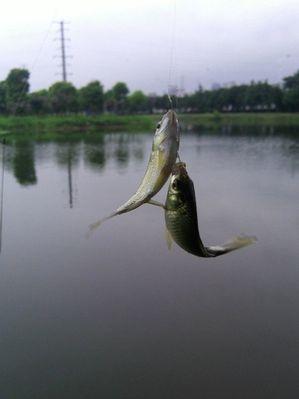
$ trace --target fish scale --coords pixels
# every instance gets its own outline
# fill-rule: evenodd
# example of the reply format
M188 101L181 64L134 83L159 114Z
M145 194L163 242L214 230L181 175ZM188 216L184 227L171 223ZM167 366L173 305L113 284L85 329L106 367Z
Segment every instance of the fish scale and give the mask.
M190 204L186 203L176 211L166 211L165 216L166 224L167 228L175 242L179 243L182 248L187 251L198 256L206 257L209 256L201 240L198 229L197 220L197 215L189 205Z
M168 190L165 206L165 220L167 229L175 242L186 251L194 255L201 257L216 257L251 244L256 241L256 237L243 236L239 236L224 244L215 246L204 246L199 233L195 193L193 182L188 175L185 164L179 161L174 167Z
M169 110L166 114L164 114L156 129L153 141L152 148L147 168L144 176L136 192L122 205L112 214L90 225L90 232L94 230L101 225L102 222L113 217L133 210L150 201L153 196L159 192L169 178L178 155L180 136L180 131L178 121L176 114L173 110Z

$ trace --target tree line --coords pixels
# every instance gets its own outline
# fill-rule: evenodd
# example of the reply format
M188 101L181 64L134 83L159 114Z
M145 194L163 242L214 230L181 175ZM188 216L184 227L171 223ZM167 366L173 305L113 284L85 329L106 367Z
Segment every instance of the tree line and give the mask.
M85 86L78 89L70 82L56 82L47 89L29 92L29 82L30 74L28 70L15 68L11 70L5 80L0 82L0 115L37 115L74 113L97 114L104 112L110 112L118 114L149 113L160 112L165 109L169 108L169 99L167 95L147 95L141 91L130 92L125 82L118 82L109 90L105 91L100 81L96 80L89 83ZM294 75L285 77L282 84L274 85L267 82L253 82L249 84L233 85L229 87L222 87L211 90L204 89L200 86L195 92L178 96L175 99L176 106L181 112L192 113L211 112L215 111L224 112L276 112L299 112L299 70Z

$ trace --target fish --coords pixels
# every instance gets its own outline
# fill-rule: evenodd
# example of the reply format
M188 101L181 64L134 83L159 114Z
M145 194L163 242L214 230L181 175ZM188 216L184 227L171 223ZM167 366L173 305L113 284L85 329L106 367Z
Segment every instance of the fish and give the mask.
M131 211L150 201L152 197L160 191L168 179L177 160L180 140L180 129L177 116L174 110L170 109L162 117L156 128L153 140L151 152L146 171L142 180L134 195L129 198L124 204L117 208L115 212L91 225L90 226L90 232L98 227L99 227L102 222L115 216L123 214Z
M196 256L206 258L219 256L249 245L253 243L257 240L255 236L250 236L240 235L221 245L207 246L204 245L200 236L198 225L197 209L194 185L186 170L186 163L179 162L174 165L165 203L164 207L165 213L165 221L168 232L177 245L186 251Z

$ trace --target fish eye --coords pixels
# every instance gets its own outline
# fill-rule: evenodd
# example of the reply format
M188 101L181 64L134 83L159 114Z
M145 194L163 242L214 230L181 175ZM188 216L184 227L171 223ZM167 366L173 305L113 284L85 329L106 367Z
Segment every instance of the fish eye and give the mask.
M161 125L161 123L159 122L156 127L158 129L160 129Z

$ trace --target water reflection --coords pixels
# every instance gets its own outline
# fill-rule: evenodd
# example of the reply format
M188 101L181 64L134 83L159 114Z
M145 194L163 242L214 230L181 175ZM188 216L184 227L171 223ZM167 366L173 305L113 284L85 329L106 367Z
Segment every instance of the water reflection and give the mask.
M37 184L36 163L43 159L54 160L59 167L65 169L67 173L67 185L69 193L69 205L73 207L73 170L78 167L82 158L86 167L102 174L107 164L111 159L120 172L125 170L131 160L139 164L148 156L152 135L123 133L105 134L101 133L71 137L53 141L55 145L54 158L51 151L46 151L47 143L41 146L31 139L22 138L11 141L7 144L5 167L8 171L12 171L19 184L27 186ZM210 131L200 128L193 132L183 133L181 141L181 152L193 148L200 154L204 154L217 151L220 158L223 153L239 154L244 162L251 162L264 163L267 158L271 159L274 153L279 159L279 163L276 162L276 167L288 169L292 176L299 171L299 148L297 131L294 127L282 128L267 126L260 127L252 126L248 127L222 126L216 131Z
M196 132L191 133L189 137L196 141L195 145L198 154L202 154L217 150L220 160L224 154L230 153L233 156L238 156L241 163L261 165L282 169L286 169L293 176L299 171L299 160L298 127L250 126L246 127L242 126L222 126L217 131L208 131L202 128L197 129ZM275 156L275 165L271 164Z
M3 216L4 196L4 180L5 172L4 166L5 160L5 150L6 148L5 139L4 139L1 144L1 156L2 154L1 161L1 171L0 190L0 254L2 250L2 241L3 223Z
M68 167L68 166L70 162L73 166L77 166L80 158L80 141L76 142L71 141L71 142L63 142L56 143L56 149L55 154L57 162L57 164L63 167Z
M144 148L148 142L152 140L152 134L141 134L119 133L108 135L107 134L106 141L107 150L109 158L112 158L115 162L120 172L126 169L129 163L129 161L134 160L139 163L143 162L144 158Z
M293 398L298 384L299 351L298 340L299 273L298 264L298 136L288 134L247 136L243 133L230 135L206 131L182 134L181 156L187 163L196 189L203 243L223 242L238 232L257 234L258 244L211 262L188 254L176 246L169 253L163 239L164 231L163 213L157 208L146 206L108 223L95 235L88 240L84 237L90 222L109 213L130 196L144 174L153 135L86 134L62 141L32 142L27 148L32 159L23 158L24 168L34 165L37 184L24 186L15 178L14 158L21 153L16 138L11 139L6 148L5 164L3 245L0 259L1 349L1 398L45 398L59 397L77 399L96 397L196 398L201 395L207 399L254 398ZM124 147L126 163L119 163L117 152ZM156 199L165 202L164 189ZM66 196L73 210L65 209Z
M118 166L122 169L128 165L129 157L129 140L125 137L127 136L119 135L116 145L116 150L115 148L114 156L116 159Z
M104 134L96 138L92 138L88 140L85 140L84 147L84 160L87 165L88 166L92 169L98 170L101 171L104 169L105 164L107 160L106 158L105 145L105 136Z
M73 209L73 168L78 166L80 155L80 148L79 143L68 142L66 143L59 143L56 149L56 156L58 164L62 167L66 169L67 173L67 183L68 199L69 207Z
M139 147L137 147L133 149L132 154L133 152L133 158L134 156L135 160L139 161L143 161L145 154L144 156L144 152L143 148Z
M251 137L266 137L273 136L278 137L280 136L286 138L294 139L298 136L298 132L299 126L293 125L286 126L272 125L231 125L215 125L210 127L208 130L206 126L197 125L192 127L187 131L203 134L214 134L219 135L234 136L238 137L242 136Z
M37 180L35 166L35 144L33 141L21 140L17 140L14 145L14 154L12 162L13 162L13 169L14 175L19 183L25 186L37 184Z

